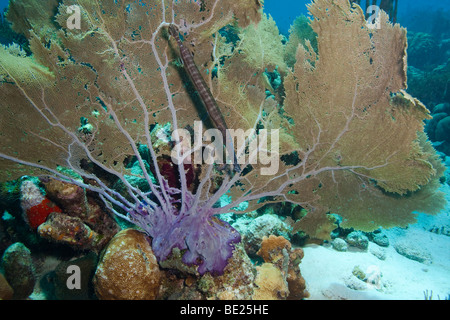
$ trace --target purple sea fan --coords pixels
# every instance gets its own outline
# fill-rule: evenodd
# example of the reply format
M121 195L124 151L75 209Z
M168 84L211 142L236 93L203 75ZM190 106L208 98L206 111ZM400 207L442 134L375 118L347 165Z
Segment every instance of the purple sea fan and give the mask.
M159 206L153 209L147 205L142 205L129 213L131 221L143 229L152 239L152 248L159 261L163 261L170 257L174 248L178 248L183 253L182 262L189 266L198 265L197 271L201 274L208 272L215 274L222 274L224 269L233 253L234 245L240 242L241 238L239 233L227 223L214 216L215 208L195 207L195 198L188 190L184 211L180 211L174 206L167 211L165 211Z

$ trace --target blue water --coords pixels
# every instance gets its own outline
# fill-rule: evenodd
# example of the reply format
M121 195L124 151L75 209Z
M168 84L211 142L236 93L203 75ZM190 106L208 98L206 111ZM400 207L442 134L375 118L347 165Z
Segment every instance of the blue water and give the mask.
M9 2L8 0L0 0L0 9L2 12L5 7L6 7Z

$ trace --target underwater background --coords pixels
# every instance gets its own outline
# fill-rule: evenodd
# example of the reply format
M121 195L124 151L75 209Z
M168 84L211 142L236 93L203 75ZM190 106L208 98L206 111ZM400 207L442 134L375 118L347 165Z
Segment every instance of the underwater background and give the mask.
M418 212L417 222L406 227L379 228L371 232L339 226L343 219L336 215L334 228L323 232L330 234L329 240L318 240L299 232L293 232L292 218L305 216L304 209L285 203L266 206L242 216L227 214L221 215L221 219L238 231L246 243L239 250L239 258L229 265L231 276L220 278L191 272L175 260L165 262L161 269L177 269L166 274L159 270L157 258L142 233L134 232L132 224L122 220L118 222L103 213L105 209L94 196L54 181L39 182L32 178L18 184L1 181L0 206L0 256L3 254L0 271L0 299L70 300L75 299L243 299L370 300L375 299L450 300L450 146L450 0L398 0L396 22L407 29L408 49L407 92L422 102L430 111L432 118L425 121L425 132L447 170L439 180L439 190L447 201L446 207L434 216ZM91 215L64 221L52 216L52 224L28 217L28 225L20 220L22 213L12 212L24 198L16 199L17 193L35 195L41 192L36 186L44 183L48 196L63 208L78 211L80 202L88 202ZM285 44L288 40L291 26L299 15L308 15L307 0L264 0L264 12L273 17ZM140 267L144 264L148 269L124 278L107 270L114 269L111 261L125 264L129 258ZM13 41L22 45L26 43L25 38L13 33L2 15L0 30L0 44L7 45ZM36 214L55 212L60 210L43 201ZM81 270L80 289L68 270ZM0 0L0 12L6 8L8 1ZM230 246L238 241L224 234ZM124 287L128 288L124 294L115 294ZM67 286L72 279L76 289ZM128 292L131 283L136 292ZM139 171L138 165L128 167ZM118 183L113 187L126 188ZM246 265L244 272L238 268ZM89 126L87 120L82 125Z

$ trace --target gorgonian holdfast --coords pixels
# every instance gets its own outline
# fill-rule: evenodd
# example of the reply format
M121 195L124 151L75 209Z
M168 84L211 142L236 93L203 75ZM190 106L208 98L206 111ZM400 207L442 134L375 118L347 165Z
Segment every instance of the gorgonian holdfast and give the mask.
M309 24L317 38L317 49L292 31L289 43L296 49L295 56L286 57L283 41L273 20L262 13L259 1L212 0L194 2L163 0L134 1L48 0L36 1L14 0L7 14L15 31L28 37L32 56L20 53L15 46L0 47L0 118L0 179L7 180L25 175L50 175L98 193L113 213L138 225L153 238L156 253L160 261L166 259L174 248L180 249L185 263L198 266L198 272L222 273L240 236L230 226L214 217L220 213L253 211L269 203L285 201L302 206L308 213L294 225L314 238L328 238L333 225L326 214L332 212L343 216L341 227L370 231L379 227L404 226L415 221L414 211L436 213L443 207L443 195L437 191L444 167L423 132L423 121L431 116L424 105L406 93L406 30L390 23L386 13L380 12L379 29L368 28L362 8L343 0L315 0L308 8L313 17ZM202 118L202 105L184 69L177 66L178 46L167 32L169 25L176 26L183 38L183 44L193 53L194 61L230 129L241 129L244 147L237 147L236 154L242 171L229 174L208 163L188 165L167 163L173 150L169 145L182 142L176 129L187 129ZM70 5L80 6L80 29L67 27ZM261 174L268 164L260 155L265 152L272 159L280 160L278 170L271 175ZM279 141L259 138L264 130L278 132ZM182 148L175 150L178 158L191 154ZM276 73L279 81L275 87L267 75ZM258 140L256 153L248 153L248 146ZM110 178L114 177L123 185L120 193ZM206 140L191 151L210 147ZM167 123L169 139L162 138Z
M135 223L146 231L152 237L152 248L159 261L163 261L170 257L174 248L178 249L183 253L182 262L189 266L198 265L197 271L202 274L208 271L217 274L222 274L224 269L232 255L234 249L234 245L241 241L240 234L227 223L215 217L209 212L202 212L203 208L198 208L198 211L188 211L181 213L175 209L171 213L163 212L158 206L152 213L148 212L148 206L143 205L135 211L130 212L130 216ZM194 200L194 196L188 200L187 208L191 205Z

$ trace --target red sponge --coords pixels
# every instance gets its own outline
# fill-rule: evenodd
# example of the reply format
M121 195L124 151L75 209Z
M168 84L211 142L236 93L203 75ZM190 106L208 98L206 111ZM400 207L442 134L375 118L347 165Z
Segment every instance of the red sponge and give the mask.
M26 214L28 222L30 226L33 230L37 229L41 224L45 222L49 214L53 212L57 212L61 213L63 211L59 207L47 198L45 197L42 202L26 210Z

